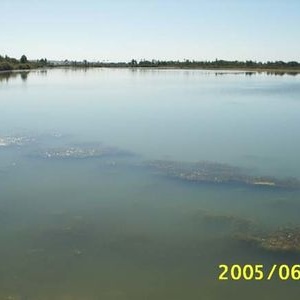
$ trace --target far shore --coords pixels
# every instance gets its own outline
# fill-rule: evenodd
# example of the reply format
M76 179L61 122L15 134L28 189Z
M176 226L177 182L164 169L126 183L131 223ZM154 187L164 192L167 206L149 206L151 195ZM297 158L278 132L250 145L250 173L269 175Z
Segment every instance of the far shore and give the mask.
M249 72L249 74L256 72L264 72L278 74L278 75L286 73L293 75L300 73L300 63L297 61L290 61L286 62L280 60L263 62L248 60L244 61L232 60L221 60L217 59L213 61L203 61L189 60L187 59L182 61L176 60L143 60L137 61L135 58L128 62L123 61L116 62L102 61L92 62L85 60L81 61L71 60L48 60L44 58L36 60L28 60L25 54L19 59L18 59L0 55L0 71L25 71L36 69L65 68L79 69L96 68L114 68L141 69L145 70L150 69L195 70L210 70L222 72L228 71L243 72Z
M184 67L170 66L162 67L164 66L154 67L144 67L140 66L136 67L126 66L80 66L60 65L48 67L40 68L20 69L6 70L0 70L0 74L7 73L14 73L27 72L39 70L60 69L92 69L97 68L116 69L120 69L143 70L205 70L209 71L230 72L240 72L259 73L290 74L295 75L300 73L300 69L290 68L237 68L231 67L233 68L215 67Z

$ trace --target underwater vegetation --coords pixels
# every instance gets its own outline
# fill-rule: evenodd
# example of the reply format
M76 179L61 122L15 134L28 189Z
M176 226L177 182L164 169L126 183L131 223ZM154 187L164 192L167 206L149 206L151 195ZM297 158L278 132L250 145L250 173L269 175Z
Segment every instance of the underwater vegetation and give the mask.
M270 176L257 176L249 174L249 172L238 167L216 162L205 161L193 162L186 162L167 160L152 160L143 162L140 165L144 168L152 170L157 174L180 180L199 183L228 184L241 184L251 186L258 186L282 188L291 189L296 188L300 188L300 181L296 178L277 178ZM109 157L121 157L138 156L134 153L114 146L110 146L100 143L65 144L56 145L56 147L44 145L41 141L44 138L19 135L14 136L0 136L0 149L14 146L37 145L30 154L31 157L46 159L57 159L61 160L76 159L83 159ZM51 138L61 141L61 134L51 135Z
M300 180L293 178L281 179L269 176L257 176L249 174L243 169L238 167L216 162L202 161L196 163L167 160L153 160L138 163L139 167L145 168L158 175L189 182L201 183L224 184L240 184L250 186L262 186L272 188L297 189L300 187ZM202 222L207 226L212 226L215 228L226 228L227 232L236 240L254 245L259 248L269 251L278 252L295 252L300 253L300 228L296 226L281 227L274 230L265 229L262 225L252 220L245 219L235 215L220 215L209 212L202 211L200 214ZM32 145L30 157L46 160L67 160L74 159L81 160L93 158L124 156L134 156L134 153L114 146L109 146L99 143L85 143L74 145L63 144L56 147L49 147L39 141L39 137L34 137L22 135L17 135L13 136L0 136L0 149L10 147ZM77 231L66 229L58 232L55 236L62 237L64 240L81 238L85 235L78 235ZM82 253L74 245L74 253ZM52 137L61 139L61 135L56 135ZM131 165L136 166L136 160Z
M264 250L274 252L296 253L300 254L300 228L297 226L289 226L287 227L281 227L277 229L270 231L264 231L258 232L260 231L254 233L250 232L247 234L239 234L235 236L239 240L253 245Z
M186 162L181 162L166 160L154 160L152 161L147 161L144 165L149 168L171 178L179 179L184 181L213 183L218 184L228 184L232 183L239 184L243 184L251 186L261 186L285 188L300 188L300 181L295 178L280 179L269 176L253 176L245 173L245 171L240 168L221 163L204 161L192 163Z
M197 216L202 220L202 224L208 229L213 226L217 230L224 230L229 235L231 239L253 246L258 249L262 249L268 252L285 253L295 253L300 254L300 227L296 225L283 226L276 228L268 228L257 221L236 215L226 214L218 214L207 211L200 211Z

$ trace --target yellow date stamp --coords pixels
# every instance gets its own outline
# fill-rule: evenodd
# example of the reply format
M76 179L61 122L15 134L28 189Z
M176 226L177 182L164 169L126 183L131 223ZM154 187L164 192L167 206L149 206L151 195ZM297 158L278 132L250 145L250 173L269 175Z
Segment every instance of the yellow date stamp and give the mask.
M243 280L248 281L252 280L256 281L278 279L283 281L292 280L296 281L300 281L300 264L293 265L289 265L283 264L279 265L275 264L269 267L265 267L264 265L260 264L247 264L243 265L237 264L230 265L224 264L219 264L219 271L220 271L218 279L222 281L230 280L235 281Z

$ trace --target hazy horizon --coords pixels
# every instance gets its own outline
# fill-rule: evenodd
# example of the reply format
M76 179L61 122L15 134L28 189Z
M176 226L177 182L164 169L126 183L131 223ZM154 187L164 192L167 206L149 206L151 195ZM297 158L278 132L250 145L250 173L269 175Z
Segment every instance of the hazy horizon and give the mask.
M66 60L111 61L115 62L128 61L132 59L181 60L187 59L200 61L217 59L232 60L274 61L278 60L289 61L299 61L300 45L298 37L298 30L300 23L300 2L295 0L279 1L262 0L246 1L227 0L201 1L188 0L184 2L180 1L142 1L132 0L98 1L94 0L80 1L60 1L56 0L48 1L29 0L25 2L20 0L2 0L2 13L0 24L3 28L0 49L0 54L18 58L25 53L29 59L37 59L45 57L50 60Z

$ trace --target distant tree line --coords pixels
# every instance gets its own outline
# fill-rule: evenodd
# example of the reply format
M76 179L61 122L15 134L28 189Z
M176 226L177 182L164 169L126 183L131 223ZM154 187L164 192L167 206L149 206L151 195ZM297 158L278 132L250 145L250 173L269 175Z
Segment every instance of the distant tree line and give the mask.
M81 67L102 67L141 68L170 68L193 69L233 69L256 70L283 70L300 71L300 63L294 61L286 62L282 61L278 61L258 62L250 60L244 61L235 61L219 60L217 59L213 61L199 61L191 60L177 61L169 60L171 61L153 60L142 60L138 61L133 59L129 62L87 62L86 60L82 62L72 61L66 61L65 60L66 64L61 64L66 66Z
M236 61L221 60L217 59L213 61L200 61L190 60L176 61L172 60L168 61L158 60L143 60L137 61L135 58L128 62L90 62L86 60L80 61L74 61L66 60L62 61L50 62L45 58L37 60L28 60L26 56L22 55L20 59L11 58L7 56L0 56L0 71L18 69L23 70L35 68L52 67L63 67L86 68L92 67L127 68L170 68L193 69L233 69L256 70L282 70L294 72L300 72L300 63L296 61L285 62L283 61L277 61L259 62L250 60L244 61Z
M258 62L250 60L244 61L235 61L219 60L217 59L213 61L197 61L193 60L175 61L146 60L142 60L138 62L134 59L128 64L132 67L149 67L182 68L209 69L295 69L300 70L300 63L294 61L286 62L282 61L278 61Z

